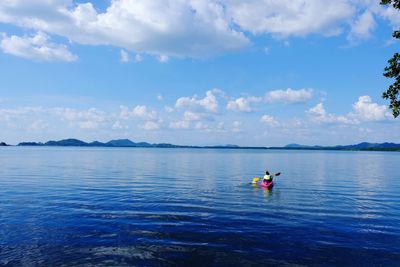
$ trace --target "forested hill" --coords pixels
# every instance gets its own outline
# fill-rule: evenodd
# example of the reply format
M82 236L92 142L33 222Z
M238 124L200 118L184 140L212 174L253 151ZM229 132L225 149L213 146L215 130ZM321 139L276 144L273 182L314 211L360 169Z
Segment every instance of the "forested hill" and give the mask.
M65 140L53 141L49 141L44 143L38 142L22 142L17 145L20 146L56 146L79 147L144 147L153 148L151 147L160 148L209 148L232 149L276 149L299 150L345 150L380 151L400 151L400 144L384 142L386 143L373 143L363 142L358 144L350 145L324 146L311 146L296 144L290 144L283 147L265 147L261 146L257 147L251 146L241 146L229 144L227 145L201 146L178 145L167 143L161 143L153 144L146 142L134 142L128 139L118 139L105 142L94 141L92 142L87 142L76 139L63 139ZM2 142L0 146L6 146L6 143Z

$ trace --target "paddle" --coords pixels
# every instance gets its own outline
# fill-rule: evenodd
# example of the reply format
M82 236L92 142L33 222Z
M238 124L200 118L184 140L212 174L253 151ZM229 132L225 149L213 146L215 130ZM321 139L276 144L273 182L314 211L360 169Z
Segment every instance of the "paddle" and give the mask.
M258 181L262 178L256 177L255 176L252 180L253 185L254 184L258 183ZM271 176L275 177L280 175L281 173L282 172L277 172L279 173L275 173L274 175Z

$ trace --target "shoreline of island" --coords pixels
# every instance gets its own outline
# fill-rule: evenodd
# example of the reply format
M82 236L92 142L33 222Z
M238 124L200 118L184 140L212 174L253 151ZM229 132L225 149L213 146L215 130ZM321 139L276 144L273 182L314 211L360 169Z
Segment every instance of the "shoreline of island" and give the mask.
M225 145L196 146L194 145L178 145L167 143L154 143L154 144L146 142L134 142L128 139L118 139L105 142L94 141L89 143L78 139L69 138L57 141L49 141L44 143L40 142L21 142L16 145L10 145L0 141L0 146L39 147L88 147L121 148L182 148L205 149L248 149L271 150L324 150L347 151L395 151L400 152L400 144L385 142L387 143L373 143L363 142L358 144L350 145L324 146L311 146L295 144L291 144L281 147L251 146L241 146L229 144Z

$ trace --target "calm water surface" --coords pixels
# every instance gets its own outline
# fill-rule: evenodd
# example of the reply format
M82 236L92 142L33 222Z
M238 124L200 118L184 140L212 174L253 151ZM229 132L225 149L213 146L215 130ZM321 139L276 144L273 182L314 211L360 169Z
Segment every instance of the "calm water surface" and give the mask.
M0 149L0 266L69 266L73 265L120 266L128 265L145 266L244 266L292 266L337 266L346 265L375 266L400 266L400 153L365 152L294 151L179 149L140 149L36 148L6 147ZM276 180L275 187L270 191L249 184L252 177L262 175L265 169L283 173Z

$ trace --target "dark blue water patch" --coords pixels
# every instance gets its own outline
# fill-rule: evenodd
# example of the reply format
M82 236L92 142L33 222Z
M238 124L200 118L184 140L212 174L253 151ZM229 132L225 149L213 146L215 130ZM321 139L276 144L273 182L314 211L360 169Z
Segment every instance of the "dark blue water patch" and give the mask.
M17 266L64 266L79 265L114 266L189 266L339 266L343 265L380 266L398 266L400 261L399 198L400 180L394 162L398 162L400 156L396 153L268 151L235 150L231 151L176 149L125 149L9 148L0 151L0 253L0 265ZM249 184L252 177L261 175L266 167L281 171L283 175L276 177L274 190L267 190Z

